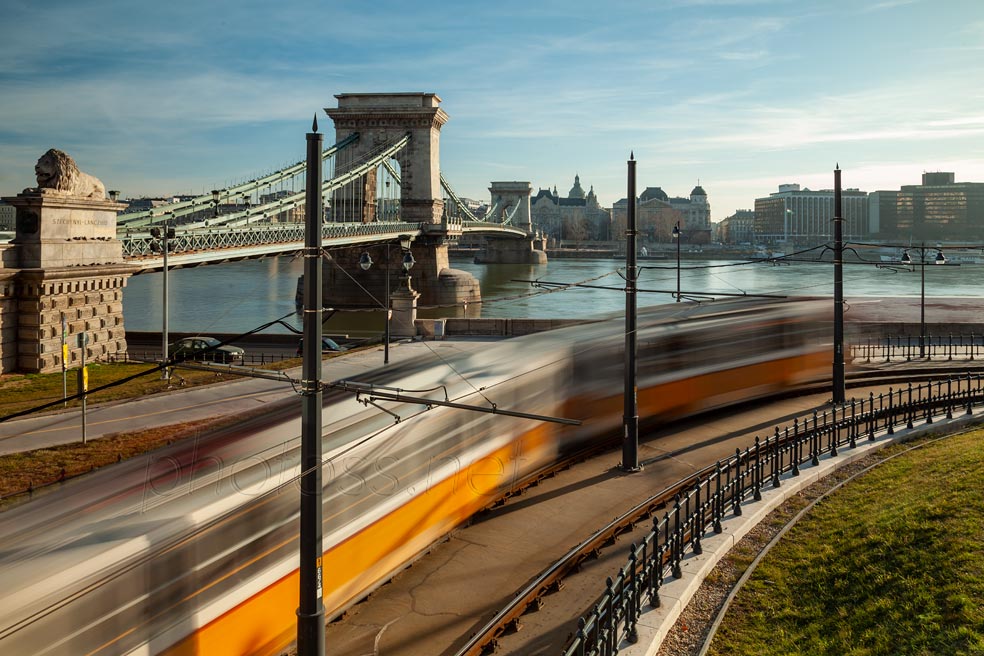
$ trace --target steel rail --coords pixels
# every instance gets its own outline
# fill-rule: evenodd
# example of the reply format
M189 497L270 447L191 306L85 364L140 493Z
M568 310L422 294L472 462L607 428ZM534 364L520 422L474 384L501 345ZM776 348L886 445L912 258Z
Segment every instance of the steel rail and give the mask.
M581 561L598 552L603 547L614 543L616 537L670 504L678 494L694 487L695 483L716 471L717 463L706 466L687 477L653 495L624 512L566 553L523 588L456 652L454 656L475 656L492 653L498 638L525 613L531 605L538 604L541 597L553 589L558 589L564 577L577 567ZM918 373L880 378L873 383L867 372L848 376L850 388L897 383L910 383L920 379L931 383L940 381L941 374L937 371L922 375ZM575 454L556 464L540 476L545 476L611 447L616 441L610 440L605 444L596 446L591 451ZM817 393L818 389L829 390L829 382L821 386L812 385L771 396L764 400ZM967 376L967 371L954 372L951 368L949 378ZM666 552L662 566L673 556ZM689 542L693 536L685 534L682 541ZM921 407L922 399L913 403Z

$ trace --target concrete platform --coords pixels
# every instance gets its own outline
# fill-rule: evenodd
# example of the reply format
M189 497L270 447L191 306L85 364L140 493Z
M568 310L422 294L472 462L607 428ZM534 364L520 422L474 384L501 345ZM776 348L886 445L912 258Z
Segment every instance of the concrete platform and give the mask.
M625 475L617 467L622 455L616 450L564 471L480 517L469 526L457 530L422 559L327 628L328 652L337 656L451 654L513 597L514 593L570 549L625 510L684 477L755 442L753 437L771 435L775 426L791 423L793 417L828 407L828 393L773 403L745 406L741 411L703 418L648 434L639 449L645 468L640 474ZM566 580L564 589L545 598L543 609L522 616L523 629L500 640L499 654L556 654L576 628L576 619L591 607L604 590L606 576L613 576L627 561L629 547L637 535L623 535L620 541ZM654 637L676 616L649 620ZM676 596L683 605L687 590L666 589L667 599ZM723 540L737 540L739 530L732 528ZM815 473L806 468L800 480L807 480ZM639 535L651 527L640 526Z

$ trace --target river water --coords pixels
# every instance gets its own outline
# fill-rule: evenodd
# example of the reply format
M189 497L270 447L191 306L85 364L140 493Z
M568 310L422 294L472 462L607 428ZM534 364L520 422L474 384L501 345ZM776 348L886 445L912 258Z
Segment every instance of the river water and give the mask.
M246 332L263 323L286 316L285 321L296 328L302 327L294 305L296 283L303 266L301 259L285 256L170 271L168 275L169 298L169 331L207 334ZM624 282L617 272L625 261L609 259L553 259L545 265L477 265L468 260L452 260L453 267L470 272L480 280L483 298L481 317L512 318L580 318L624 310L624 292L603 289L581 288L548 292L518 280L536 280L624 288ZM685 294L715 292L833 296L833 266L826 264L794 263L785 266L685 259L681 264L681 288ZM883 297L920 297L920 271L891 271L865 264L844 264L844 293L846 298ZM132 331L161 331L163 273L150 273L131 277L124 291L125 326ZM961 266L926 266L926 297L984 297L984 266L965 264ZM640 260L639 290L660 290L638 294L639 306L669 303L676 286L676 260ZM349 319L343 331L355 334L379 332L380 317L365 312ZM287 333L287 327L275 326L267 332Z

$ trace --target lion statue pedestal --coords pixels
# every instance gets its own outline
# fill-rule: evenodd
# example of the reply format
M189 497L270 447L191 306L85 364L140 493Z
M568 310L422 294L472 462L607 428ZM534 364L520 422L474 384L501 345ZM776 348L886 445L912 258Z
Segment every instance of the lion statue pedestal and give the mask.
M15 256L3 259L7 277L13 276L15 285L0 287L0 301L14 309L16 327L7 323L0 332L0 371L49 372L76 366L82 361L82 348L86 348L85 361L92 362L125 352L127 347L123 322L122 289L137 267L124 263L121 244L116 237L116 214L127 206L107 199L104 185L97 178L80 172L71 157L53 148L40 158L35 168L39 186L3 200L16 207L16 236L11 242ZM88 345L79 347L77 338L79 333L87 333ZM63 330L68 357L63 363Z
M127 206L107 199L103 183L96 178L80 171L72 158L60 150L51 149L38 160L35 169L39 186L25 190L16 197L3 199L16 208L16 235L12 242L20 246L18 265L22 268L62 267L98 264L119 264L123 263L121 243L116 239L116 214Z

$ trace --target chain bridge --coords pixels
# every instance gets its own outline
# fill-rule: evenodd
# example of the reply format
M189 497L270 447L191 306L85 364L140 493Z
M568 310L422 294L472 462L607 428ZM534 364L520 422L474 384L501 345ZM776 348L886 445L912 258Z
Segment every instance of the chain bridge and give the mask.
M51 371L126 350L122 290L129 275L297 252L304 246L307 160L206 194L137 211L124 212L116 191L105 196L102 183L83 191L42 184L5 200L16 208L16 237L0 247L0 310L11 308L0 332L0 370ZM448 120L437 95L432 93L336 94L337 106L325 109L335 128L334 145L323 150L320 187L325 215L318 217L326 261L323 295L334 306L379 307L379 298L390 299L391 274L397 275L397 294L412 317L418 304L475 311L482 300L477 278L450 266L447 247L468 233L486 237L482 262L541 263L547 259L531 226L530 201L531 185L527 182L492 182L490 210L482 219L470 212L441 173L439 153L440 129Z
M392 100L432 100L439 121L444 112L435 106L440 100L432 94L363 94L338 96L342 102L352 97L364 102L354 113L344 106L327 111L344 117L347 125L353 123L353 114L386 111L388 121L372 118L356 121L353 129L340 128L336 132L348 132L322 153L324 177L321 187L325 212L322 222L322 237L325 249L393 242L408 235L415 241L455 241L466 233L528 241L533 238L527 199L525 209L521 197L508 204L495 197L485 219L479 219L463 203L443 175L439 174L440 197L413 198L421 185L405 184L401 170L411 168L422 150L429 156L422 169L438 168L436 144L416 144L414 131L399 132L400 115L407 110ZM304 190L306 183L306 163L302 161L257 178L193 198L117 216L117 233L125 260L140 272L161 270L165 264L164 249L168 249L167 267L176 268L295 252L304 245ZM431 216L405 216L404 205L411 206L411 214L420 215L420 206L430 204ZM390 103L378 108L371 103L375 100Z

